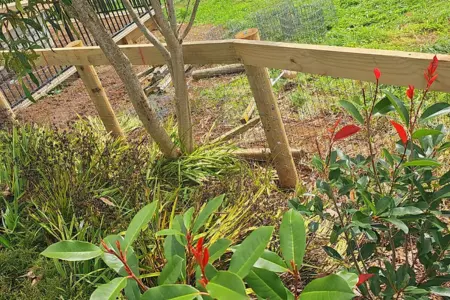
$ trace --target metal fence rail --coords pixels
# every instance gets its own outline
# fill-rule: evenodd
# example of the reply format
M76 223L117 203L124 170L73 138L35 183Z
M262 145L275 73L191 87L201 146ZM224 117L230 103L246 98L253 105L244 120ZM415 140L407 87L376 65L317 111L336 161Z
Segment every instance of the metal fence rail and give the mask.
M61 8L57 2L55 5L48 5L44 6L40 14L35 20L42 26L43 30L39 31L28 25L25 26L25 30L13 25L10 29L4 31L5 36L9 39L14 40L25 38L34 42L41 48L60 48L65 46L72 41L81 39L85 45L92 46L96 44L93 38L80 22L75 19L71 20L71 25L68 20L60 21L53 17L60 12ZM119 34L134 22L128 13L121 0L89 0L92 6L98 15L103 25L111 35L113 37ZM2 67L0 70L0 90L13 108L18 105L27 98L25 94L24 90L18 81L17 74ZM54 67L44 66L33 68L33 73L39 81L39 85L36 85L28 76L24 78L24 83L32 94L37 92L71 66L58 66ZM132 0L131 2L140 17L144 16L147 12L144 3L150 6L149 0ZM8 49L4 42L0 42L0 49Z

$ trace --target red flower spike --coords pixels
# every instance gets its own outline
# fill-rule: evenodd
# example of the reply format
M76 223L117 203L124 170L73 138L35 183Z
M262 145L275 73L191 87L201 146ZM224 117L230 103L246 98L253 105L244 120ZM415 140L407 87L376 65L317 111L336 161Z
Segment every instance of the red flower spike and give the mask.
M346 126L345 126L337 132L333 139L333 141L335 141L343 139L355 134L360 131L361 128L355 125L348 125Z
M358 281L356 285L357 286L359 286L374 276L374 274L360 274L359 277Z
M208 284L208 280L206 278L202 277L199 281L200 285L201 284L205 289L207 284Z
M404 145L406 145L406 144L408 140L407 134L405 130L402 125L396 122L391 120L391 124L393 125L397 132Z
M381 76L381 71L377 68L375 68L374 71L375 76L377 81L378 81Z
M201 254L203 247L204 238L202 237L198 240L197 244L196 251Z
M414 96L414 86L410 85L409 86L409 87L407 91L406 92L407 97L411 100L413 100Z
M209 252L208 248L205 248L203 252L202 263L203 268L205 268L207 266L209 259Z
M437 74L434 73L436 72L438 65L439 60L438 62L437 56L434 56L433 60L430 63L427 69L424 74L425 79L427 82L427 88L428 90L436 79L437 78Z
M436 79L437 79L438 75L437 74L435 75L428 80L427 86L428 88L431 87L431 86Z

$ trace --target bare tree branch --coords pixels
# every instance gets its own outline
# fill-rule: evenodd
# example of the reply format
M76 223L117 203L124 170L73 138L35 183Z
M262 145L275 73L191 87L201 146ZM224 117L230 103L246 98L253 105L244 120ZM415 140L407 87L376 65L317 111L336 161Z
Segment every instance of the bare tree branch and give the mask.
M161 5L159 1L160 0L150 0L152 7L155 11L154 17L156 21L160 28L160 30L162 34L165 38L168 45L170 52L170 48L176 47L176 44L178 44L178 40L175 35L175 32L173 32L169 24L169 22L164 15Z
M190 20L186 28L180 38L179 39L181 43L186 37L190 31L192 27L195 20L199 5L201 0L196 0L195 4L194 5Z
M143 24L134 10L129 0L122 0L122 1L132 18L135 23L144 35L159 51L167 62L169 64L171 60L171 54L152 32Z
M180 32L185 21L188 14L188 13L190 6L191 0L188 0L187 4L186 5L186 12L183 17L182 22L181 20L179 27L178 25L177 34L179 37Z
M178 38L177 31L177 23L175 9L173 0L166 0L168 11L169 22L173 32L176 38Z

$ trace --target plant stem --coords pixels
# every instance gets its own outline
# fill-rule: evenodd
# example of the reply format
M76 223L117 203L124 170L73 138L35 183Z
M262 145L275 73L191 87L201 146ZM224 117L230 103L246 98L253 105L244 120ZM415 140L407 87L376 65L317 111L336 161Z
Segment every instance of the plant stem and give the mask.
M392 235L392 230L390 225L388 225L389 231L388 229L389 239L390 243L392 252L392 264L395 270L396 266L396 254L395 250L396 250L394 241Z

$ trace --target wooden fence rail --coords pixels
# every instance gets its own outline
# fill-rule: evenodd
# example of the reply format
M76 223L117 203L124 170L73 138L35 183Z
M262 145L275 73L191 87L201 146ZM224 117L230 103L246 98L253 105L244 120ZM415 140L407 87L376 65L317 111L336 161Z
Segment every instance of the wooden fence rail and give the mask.
M270 156L274 163L280 179L280 186L294 188L297 182L297 175L292 157L292 152L289 147L277 103L272 91L266 68L289 70L305 73L367 81L374 81L373 69L377 67L382 71L381 83L399 86L415 85L419 89L425 87L424 71L434 55L432 54L322 46L281 43L247 40L226 40L222 41L213 41L186 43L183 47L186 64L231 64L240 63L244 64L251 88L261 119L270 149ZM93 70L92 65L110 65L109 61L99 47L73 47L71 48L43 49L35 50L39 56L35 65L47 65L51 66L72 65L82 70L87 67ZM151 45L129 45L119 46L133 65L163 65L165 61L157 49ZM450 92L450 55L439 55L440 64L438 72L439 76L432 88L437 91ZM91 93L94 101L108 105L106 95L97 96ZM87 83L87 88L96 88ZM114 115L111 109L108 116ZM101 85L97 79L96 84Z
M184 46L185 63L190 64L225 64L244 63L251 66L290 70L307 73L366 81L374 81L373 68L378 67L382 72L381 83L400 86L414 85L418 88L425 88L423 73L434 54L338 47L242 40L225 40L187 43ZM65 65L108 65L109 63L99 47L84 47L68 49L63 48L35 50L40 57L35 64L56 66ZM155 65L164 64L164 60L158 51L152 45L143 44L139 45L126 45L120 46L133 65ZM437 91L450 92L450 55L437 55L440 61L439 70L439 76L432 88Z

